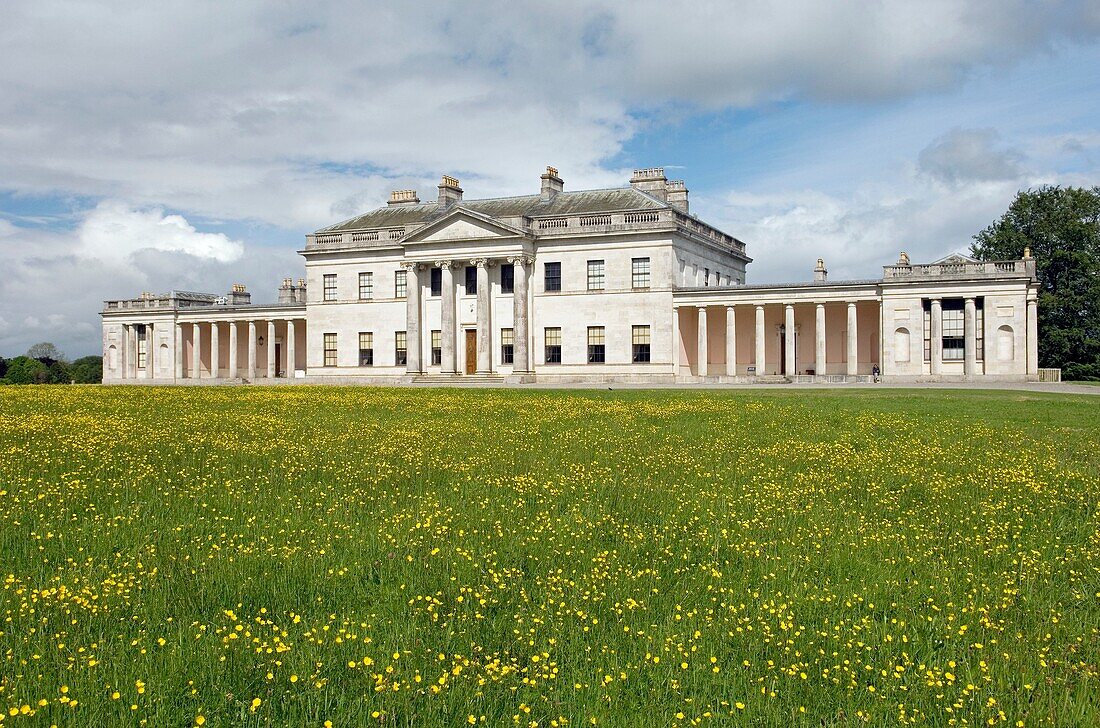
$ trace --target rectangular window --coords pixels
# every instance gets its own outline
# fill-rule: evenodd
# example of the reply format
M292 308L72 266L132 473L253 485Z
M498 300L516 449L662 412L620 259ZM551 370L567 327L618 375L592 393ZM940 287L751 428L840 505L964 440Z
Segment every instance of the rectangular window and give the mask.
M323 365L327 367L337 366L337 333L323 333Z
M546 262L544 268L544 290L549 292L552 291L561 291L561 262Z
M923 338L924 362L930 362L931 358L931 299L922 299L923 319Z
M373 366L373 332L359 332L359 366Z
M704 268L704 286L709 288L710 282L710 268Z
M373 273L369 272L360 272L358 277L359 295L359 300L371 300L373 297Z
M721 286L721 272L716 270L715 273L715 286Z
M407 298L407 270L399 270L395 272L395 298Z
M975 318L975 335L976 361L984 361L984 297L978 297L975 302L976 307Z
M441 296L442 282L442 269L438 267L433 267L430 271L430 296Z
M605 363L605 328L601 326L595 327L590 326L587 330L587 359L588 363Z
M465 266L465 295L476 295L477 291L477 266Z
M650 288L650 259L647 257L643 258L632 258L632 288Z
M136 326L137 348L137 368L142 369L146 368L147 364L148 342L148 328L144 325L140 324Z
M604 269L604 260L589 260L587 263L587 290L600 290L604 289L605 280Z
M944 299L942 303L942 335L943 361L960 361L964 359L964 316L964 303L962 299Z
M335 301L337 297L337 279L336 274L323 274L323 301Z
M561 331L560 327L544 329L545 355L545 364L559 364L562 362L561 353Z
M406 331L395 331L395 365L400 366L406 365L407 361L407 346Z
M651 361L650 332L650 325L634 325L632 328L632 363L647 363Z
M501 341L501 360L502 364L514 364L514 333L512 328L502 328L500 337Z
M500 281L502 294L511 294L514 290L514 268L511 264L507 263L500 266Z
M431 361L432 365L441 365L441 345L442 339L440 330L431 330Z

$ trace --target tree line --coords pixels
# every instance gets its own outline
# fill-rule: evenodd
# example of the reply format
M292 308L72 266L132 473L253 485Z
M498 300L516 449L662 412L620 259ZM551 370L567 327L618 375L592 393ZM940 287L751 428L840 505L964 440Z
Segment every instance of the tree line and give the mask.
M43 342L30 347L26 354L8 359L0 357L0 385L37 384L97 384L102 382L102 357L95 355L84 356L70 362L65 356L53 343Z

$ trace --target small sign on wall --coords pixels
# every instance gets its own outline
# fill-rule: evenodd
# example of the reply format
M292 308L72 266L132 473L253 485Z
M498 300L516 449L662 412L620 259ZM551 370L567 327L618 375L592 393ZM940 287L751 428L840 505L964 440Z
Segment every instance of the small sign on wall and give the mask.
M756 372L756 367L754 366L748 366L747 369L747 373L750 374L755 374Z

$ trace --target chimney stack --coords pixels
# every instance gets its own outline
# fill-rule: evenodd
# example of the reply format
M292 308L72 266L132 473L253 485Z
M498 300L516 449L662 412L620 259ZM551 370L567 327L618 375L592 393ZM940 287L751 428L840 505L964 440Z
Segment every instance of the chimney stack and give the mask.
M814 271L814 282L825 282L827 278L827 270L822 258L818 258Z
M634 170L630 182L631 186L635 189L646 193L663 202L667 202L667 180L662 167Z
M300 303L306 303L306 279L301 277L297 279L297 288L295 292L295 302Z
M419 204L420 200L417 194L416 190L395 190L390 193L390 198L388 202L388 206L414 204Z
M689 212L688 199L688 191L683 180L669 180L666 185L667 200L670 205L686 214Z
M292 279L286 276L283 280L278 292L278 303L283 304L295 302L294 295L294 290L292 286Z
M541 199L544 201L549 201L558 193L563 192L563 180L559 177L557 169L547 165L546 172L541 177Z
M440 208L446 208L450 206L454 203L462 200L463 191L459 186L459 181L455 178L447 175L443 175L442 180L438 188L438 203Z
M232 284L231 290L228 296L228 301L230 305L249 305L251 302L251 294L247 292L245 284Z

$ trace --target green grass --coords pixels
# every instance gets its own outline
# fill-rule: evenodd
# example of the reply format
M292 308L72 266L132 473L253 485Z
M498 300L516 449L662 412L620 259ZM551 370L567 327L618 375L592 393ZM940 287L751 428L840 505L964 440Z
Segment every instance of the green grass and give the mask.
M1097 680L1100 654L1100 408L1094 398L1012 392L787 390L578 392L341 388L27 388L0 389L0 707L17 711L3 725L192 725L200 715L207 726L495 725L859 725L1099 724Z

